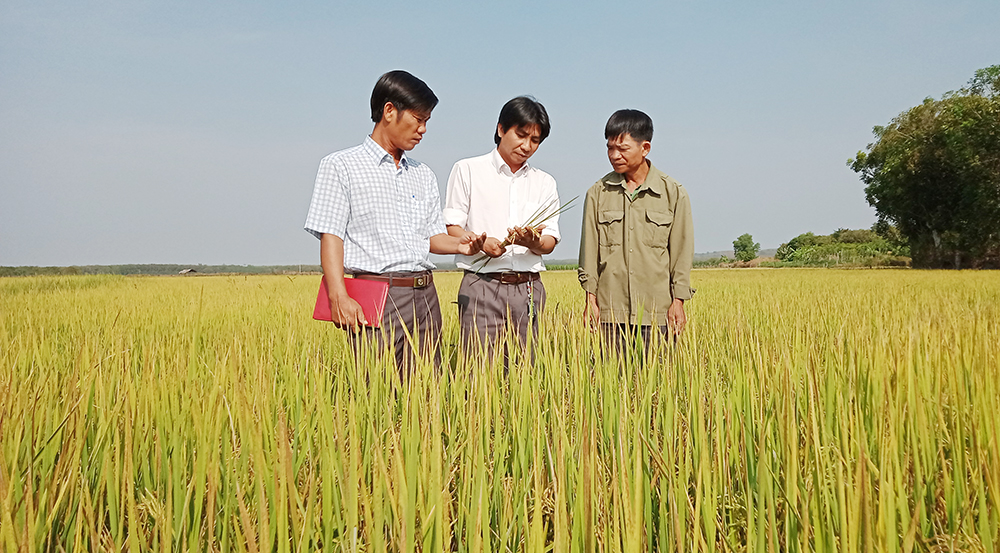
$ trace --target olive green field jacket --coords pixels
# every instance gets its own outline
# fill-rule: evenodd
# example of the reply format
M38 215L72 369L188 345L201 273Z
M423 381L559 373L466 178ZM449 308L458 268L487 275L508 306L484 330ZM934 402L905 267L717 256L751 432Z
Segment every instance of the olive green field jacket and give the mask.
M689 300L694 292L689 282L694 250L692 213L688 194L679 183L650 164L649 172L643 184L631 195L627 192L625 176L613 172L606 175L592 186L586 194L579 260L578 278L584 290L597 296L601 322L665 325L668 308L674 298Z

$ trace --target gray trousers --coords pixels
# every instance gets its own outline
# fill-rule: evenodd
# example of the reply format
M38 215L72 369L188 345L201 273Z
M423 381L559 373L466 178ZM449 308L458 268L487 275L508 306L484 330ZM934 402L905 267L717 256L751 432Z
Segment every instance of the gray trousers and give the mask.
M481 353L491 357L498 352L501 345L506 359L509 354L508 333L517 335L518 350L523 352L527 344L528 327L531 326L533 338L538 336L538 316L544 308L546 293L540 278L521 284L505 284L487 275L466 271L459 289L458 298L462 346L467 355Z
M351 344L358 362L366 362L366 354L383 352L390 344L400 376L404 379L413 369L417 355L433 360L435 366L440 366L441 360L440 346L442 327L442 321L438 296L435 287L433 283L421 288L390 286L389 288L380 328L365 327L357 334L349 333ZM394 276L407 276L413 273L390 273ZM366 347L369 343L372 347Z

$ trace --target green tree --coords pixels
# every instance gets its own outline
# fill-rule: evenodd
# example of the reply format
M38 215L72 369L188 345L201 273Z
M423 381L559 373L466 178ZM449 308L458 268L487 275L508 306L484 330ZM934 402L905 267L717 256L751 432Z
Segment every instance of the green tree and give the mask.
M848 163L866 185L866 199L876 209L881 226L894 225L908 241L914 265L927 267L1000 266L1000 64L977 71L965 88L946 94L939 100L928 98L920 105L900 114L884 127L873 128L876 140Z
M780 245L775 255L778 260L789 260L794 252L801 248L810 246L823 245L831 243L833 239L829 236L823 235L816 235L810 231L799 235L795 237L788 242Z
M733 246L736 259L739 261L749 261L755 258L760 248L760 243L754 243L752 237L748 232L739 237L733 242Z
M841 228L830 235L834 242L841 243L863 243L870 242L876 238L876 233L867 229L851 229Z
M775 255L776 259L782 261L788 260L795 250L791 248L788 243L782 243L777 249Z

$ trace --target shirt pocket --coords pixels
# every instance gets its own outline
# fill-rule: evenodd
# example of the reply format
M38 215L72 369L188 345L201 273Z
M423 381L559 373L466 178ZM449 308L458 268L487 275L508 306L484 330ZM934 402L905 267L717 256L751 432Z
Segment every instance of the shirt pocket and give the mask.
M605 210L598 212L598 227L599 231L600 245L608 247L619 246L623 243L623 222L624 212L619 210Z
M646 246L663 249L667 248L670 234L673 217L673 213L669 211L646 210L645 215L645 222L643 236L643 242Z
M410 192L404 194L399 205L403 212L402 217L410 227L417 230L422 234L427 224L427 208L424 195L420 192Z

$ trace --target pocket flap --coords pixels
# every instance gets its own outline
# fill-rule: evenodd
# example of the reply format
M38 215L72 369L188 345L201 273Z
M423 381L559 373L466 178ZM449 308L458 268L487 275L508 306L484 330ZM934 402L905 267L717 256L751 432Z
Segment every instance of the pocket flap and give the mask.
M616 221L622 220L624 215L624 211L601 211L598 215L598 219L600 223L610 223Z
M646 212L646 216L648 220L658 225L668 225L672 223L673 216L672 212L655 211L647 210Z

